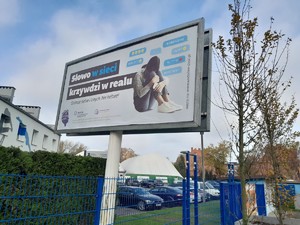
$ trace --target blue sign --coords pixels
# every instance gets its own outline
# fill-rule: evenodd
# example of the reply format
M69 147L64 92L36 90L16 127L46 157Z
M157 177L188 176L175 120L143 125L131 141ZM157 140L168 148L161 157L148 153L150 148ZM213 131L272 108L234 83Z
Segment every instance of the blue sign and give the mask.
M163 42L163 47L166 47L164 48L171 46L184 42L186 42L188 38L187 39L187 35L185 35L183 36L169 40Z
M164 66L169 66L185 62L185 56L179 56L179 57L168 59L164 61Z

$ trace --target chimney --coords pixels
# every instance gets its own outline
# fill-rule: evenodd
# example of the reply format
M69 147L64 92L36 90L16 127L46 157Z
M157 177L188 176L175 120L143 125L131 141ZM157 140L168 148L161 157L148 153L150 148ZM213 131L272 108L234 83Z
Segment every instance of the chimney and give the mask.
M18 105L16 106L20 108L29 114L37 119L39 119L40 111L41 107L37 106L30 106Z
M5 99L11 103L13 102L14 93L16 89L14 87L4 86L0 86L0 96Z

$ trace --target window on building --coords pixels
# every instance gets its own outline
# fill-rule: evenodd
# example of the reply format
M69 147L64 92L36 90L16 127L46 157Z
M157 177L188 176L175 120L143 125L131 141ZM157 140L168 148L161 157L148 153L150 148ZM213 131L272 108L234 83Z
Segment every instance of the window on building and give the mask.
M38 145L38 141L39 131L38 131L34 129L32 135L32 139L31 144L37 146Z
M26 129L26 125L22 123L19 123L19 126L17 136L17 140L21 141L25 141Z
M9 131L11 128L12 130L12 125L10 116L6 114L1 114L0 125L0 133L5 133Z
M42 147L44 149L49 149L47 148L48 146L48 136L46 135L44 135Z
M52 149L50 150L57 151L57 146L56 148L57 141L58 140L54 139L52 141Z

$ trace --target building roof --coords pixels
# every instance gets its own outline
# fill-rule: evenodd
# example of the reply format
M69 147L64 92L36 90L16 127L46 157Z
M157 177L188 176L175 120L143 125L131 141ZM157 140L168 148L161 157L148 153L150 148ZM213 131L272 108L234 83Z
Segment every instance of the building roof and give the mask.
M56 132L53 127L52 127L48 125L47 125L35 117L33 116L32 115L21 108L19 106L15 105L4 98L0 96L0 101L10 106L15 109L21 113L26 115L36 122L40 124L46 128L50 130L56 134L58 134L60 137L61 135Z
M182 177L171 162L166 158L156 153L152 153L150 154L144 155L131 158L124 161L120 164L120 167L124 169L126 172L126 174L137 174L154 175L173 176L178 177Z

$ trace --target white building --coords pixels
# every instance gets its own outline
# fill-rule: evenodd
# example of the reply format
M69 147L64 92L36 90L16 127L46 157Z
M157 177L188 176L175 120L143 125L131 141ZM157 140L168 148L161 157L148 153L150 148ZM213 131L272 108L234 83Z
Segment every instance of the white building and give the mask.
M81 152L75 155L80 156L88 156L102 158L106 159L107 157L107 151L103 151L96 149L88 149L90 150L86 150Z
M145 155L133 157L126 160L121 163L120 162L119 171L123 170L125 173L125 177L129 177L136 178L140 181L144 179L159 179L166 183L172 184L177 181L182 180L182 176L181 175L170 161L166 158L156 153L150 153Z
M0 86L0 113L1 117L0 122L0 146L11 147L18 147L24 151L34 151L38 150L53 151L57 151L59 145L60 135L55 132L51 126L43 123L39 120L40 107L36 106L19 106L12 104L13 100L15 89L16 88L12 87Z

